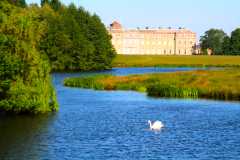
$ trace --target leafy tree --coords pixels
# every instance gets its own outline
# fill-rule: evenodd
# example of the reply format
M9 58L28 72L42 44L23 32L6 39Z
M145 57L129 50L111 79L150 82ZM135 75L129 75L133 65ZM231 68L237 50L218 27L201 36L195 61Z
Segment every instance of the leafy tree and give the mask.
M22 7L26 7L26 3L25 0L19 0L18 3L19 6Z
M55 12L54 11L50 11L49 6L45 5L42 9L43 9L43 16L48 20L48 25L47 33L43 39L40 44L40 48L42 52L47 54L50 60L53 70L78 70L82 71L91 70L100 70L107 69L111 68L111 64L113 59L115 55L115 52L111 43L110 37L105 27L102 23L100 19L97 15L92 15L83 8L78 8L73 4L71 4L67 7L63 7L62 9Z
M115 53L111 43L111 38L109 34L107 32L104 25L101 21L99 17L97 15L93 15L92 18L92 20L89 27L90 32L89 36L96 48L96 50L94 60L96 62L98 62L98 66L96 67L106 68L104 69L111 68L111 62L115 55Z
M26 7L26 3L25 0L8 0L9 2L17 6L22 7Z
M231 53L235 55L240 55L240 28L238 28L232 32L231 35L231 41L230 39L231 47Z
M25 112L38 113L42 113L57 110L57 105L54 91L51 84L50 69L47 58L40 54L37 48L37 45L40 41L45 31L46 21L41 20L39 7L29 7L25 9L21 9L12 6L10 11L8 9L10 4L4 2L0 2L0 8L3 8L1 14L8 18L6 18L1 21L0 30L0 60L0 78L0 109L10 112L19 113Z
M53 10L54 9L56 11L60 9L62 5L60 1L58 0L41 0L41 5L42 7L46 4L51 6Z
M45 6L43 5L48 4L49 5L50 4L50 0L41 0L41 6Z
M201 47L203 51L205 51L209 48L210 49L212 49L213 53L214 54L216 55L223 54L223 50L222 46L224 41L224 39L227 35L226 34L223 30L215 29L211 29L207 31L206 31L204 35L200 38Z
M59 10L62 5L60 1L58 0L51 0L49 4L50 4L50 5L55 11Z
M226 55L232 54L230 53L232 52L231 45L231 38L228 36L224 37L224 38L222 46L223 54Z
M25 0L2 0L0 3L0 110L2 109L11 112L19 113L26 112L40 113L57 110L56 95L51 83L50 70L71 71L103 70L111 68L112 61L116 53L111 43L111 39L104 25L98 16L91 14L83 8L77 8L75 5L63 6L59 0L41 0L41 9L36 5L25 6Z

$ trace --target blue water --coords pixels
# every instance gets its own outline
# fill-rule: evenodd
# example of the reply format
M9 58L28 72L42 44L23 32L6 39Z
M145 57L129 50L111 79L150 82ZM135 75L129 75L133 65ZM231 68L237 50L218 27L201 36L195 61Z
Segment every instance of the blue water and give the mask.
M92 160L104 160L108 159L113 160L117 159L126 160L138 159L149 160L163 160L167 159L180 160L213 160L223 160L240 159L240 103L236 102L213 101L209 100L163 99L165 98L157 99L148 97L144 94L128 91L98 91L75 88L67 88L62 85L62 81L65 77L72 76L83 76L96 73L76 73L70 74L58 73L53 75L53 81L57 91L60 108L59 113L37 116L0 116L0 160L6 160L83 160L87 159ZM117 68L112 71L104 72L118 75L133 74L151 72L169 72L179 70L186 70L183 68L177 68L176 70L172 68L159 69L151 68L127 68L123 69ZM147 120L160 120L165 124L165 128L159 132L150 131Z

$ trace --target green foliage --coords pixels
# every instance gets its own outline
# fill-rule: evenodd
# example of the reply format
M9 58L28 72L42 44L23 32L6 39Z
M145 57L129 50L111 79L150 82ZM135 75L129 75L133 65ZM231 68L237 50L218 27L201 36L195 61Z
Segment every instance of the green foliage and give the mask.
M0 29L0 96L1 94L0 103L0 109L8 112L21 113L25 112L36 113L42 113L57 110L57 105L55 92L51 84L49 61L41 55L38 49L38 45L42 37L45 33L46 25L46 21L41 19L40 10L35 6L29 7L22 9L11 5L5 2L0 2L0 7L1 9L0 14L3 17L1 22Z
M77 70L83 71L90 70L101 70L111 68L112 60L115 56L115 52L111 44L110 37L105 27L97 15L92 15L82 8L77 8L75 5L63 6L59 0L41 0L41 9L36 5L26 6L25 0L2 0L0 3L0 110L17 113L27 112L36 113L41 113L58 110L55 92L51 84L51 78L49 74L51 70L68 70L72 71ZM95 85L94 88L101 89L102 85Z
M147 89L147 92L149 96L162 97L174 97L179 98L177 97L184 98L198 98L199 95L198 90L198 89L193 88L179 87L172 85L165 84L161 84L157 83L158 84L149 85Z
M232 32L230 37L225 34L222 30L215 29L211 29L205 32L205 35L201 37L200 42L201 42L201 46L203 53L207 54L206 51L208 48L212 50L215 55L240 55L240 28L237 28Z
M223 54L227 55L225 54L231 54L232 51L231 46L231 38L228 36L227 35L224 39L222 46Z
M238 28L231 33L231 37L230 41L231 49L230 53L234 55L240 55L240 28Z
M49 4L50 4L50 5L55 11L59 10L62 5L60 1L58 0L51 0Z
M225 32L223 30L215 29L211 29L207 31L206 31L204 35L200 38L201 47L203 51L206 51L206 49L210 49L212 50L214 55L218 55L223 54L223 50L222 46L224 42L224 38L227 36Z
M56 11L58 11L62 6L61 2L58 0L41 0L41 6L44 7L42 6L47 5L52 6L50 7Z
M8 0L8 2L15 5L19 7L26 7L26 1L24 0Z
M49 3L49 5L44 5L42 9L43 11L42 13L44 18L48 21L47 33L41 42L39 47L42 52L47 54L50 60L53 70L60 71L68 70L73 71L103 70L108 69L112 67L112 61L116 54L111 43L109 35L104 25L101 21L98 16L92 15L86 11L82 8L77 8L73 3L66 7L62 6L58 11L51 11L52 5L52 1L42 3Z
M50 0L41 0L41 4L42 8L45 4L49 4L48 5L50 4Z

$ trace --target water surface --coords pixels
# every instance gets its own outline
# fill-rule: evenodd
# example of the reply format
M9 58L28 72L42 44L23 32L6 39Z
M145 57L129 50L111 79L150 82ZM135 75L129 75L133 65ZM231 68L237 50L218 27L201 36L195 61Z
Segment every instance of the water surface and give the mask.
M157 99L148 97L144 94L130 91L97 91L85 89L63 87L62 81L65 77L72 76L82 76L99 73L93 72L91 73L77 73L69 74L59 73L53 74L53 81L57 91L60 108L58 113L41 116L0 116L0 159L13 160L45 160L88 159L92 160L139 159L163 160L168 159L180 160L195 159L209 160L214 159L240 159L240 104L236 102L212 101L208 100L164 99L165 98ZM191 68L128 68L123 69L117 68L111 71L103 72L119 75L160 72L170 72L178 70L190 70ZM162 131L158 132L149 131L148 127L147 120L161 120L166 126Z

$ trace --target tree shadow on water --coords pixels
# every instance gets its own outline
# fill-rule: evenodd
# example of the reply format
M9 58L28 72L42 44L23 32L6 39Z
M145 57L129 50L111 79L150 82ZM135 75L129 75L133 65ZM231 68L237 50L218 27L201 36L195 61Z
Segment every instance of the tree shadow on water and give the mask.
M49 113L51 114L41 115L10 115L0 114L0 160L9 159L40 159L39 151L44 144L48 137L47 133L48 133L50 127L53 123L56 118L56 113ZM45 147L47 150L47 141Z

